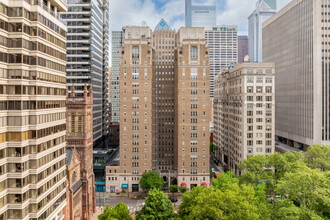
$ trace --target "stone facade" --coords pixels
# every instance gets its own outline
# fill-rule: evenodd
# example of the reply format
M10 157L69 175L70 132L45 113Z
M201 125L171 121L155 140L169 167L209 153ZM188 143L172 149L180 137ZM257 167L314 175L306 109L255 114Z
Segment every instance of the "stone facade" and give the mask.
M267 155L273 154L275 150L275 65L271 63L243 63L235 66L235 67L225 71L220 75L216 77L215 84L215 94L213 107L214 109L214 144L218 147L219 151L216 155L226 169L231 170L239 175L238 165L250 156L258 155L262 154Z
M75 93L73 89L69 98L67 94L67 150L74 152L70 163L67 162L68 168L68 172L67 179L69 188L68 205L68 211L69 219L75 219L78 214L75 208L77 205L75 201L81 201L81 219L91 220L95 211L95 179L93 171L93 93L91 89L88 98L87 91L87 86L85 86L83 97L75 97ZM77 168L79 163L79 169L75 170L75 166ZM75 185L79 183L81 184L81 186ZM76 172L76 176L72 175ZM73 201L73 205L69 203ZM70 158L70 155L66 156ZM79 186L81 189L77 189ZM78 181L78 183L74 181Z
M121 107L120 128L120 160L118 165L111 165L106 168L107 189L114 189L114 191L123 189L135 192L139 191L139 182L141 175L145 172L152 170L158 171L167 183L176 178L179 184L187 185L189 189L204 182L209 184L209 131L210 113L209 90L209 70L208 51L206 45L204 28L181 28L178 32L169 29L163 19L153 33L149 27L126 27L120 67L120 103ZM187 78L182 78L184 70Z

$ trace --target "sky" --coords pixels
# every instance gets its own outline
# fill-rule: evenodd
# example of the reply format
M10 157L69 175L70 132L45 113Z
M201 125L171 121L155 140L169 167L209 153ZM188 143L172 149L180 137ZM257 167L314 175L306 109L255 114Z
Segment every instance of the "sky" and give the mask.
M185 5L185 0L110 0L110 31L116 31L121 30L124 25L140 25L141 27L143 21L146 21L147 25L153 29L162 18L173 28L178 29L185 25L184 19ZM247 18L252 13L255 8L256 0L193 0L193 4L217 5L217 25L238 25L240 35L247 35ZM290 2L292 0L277 0L278 4L278 9L280 9Z

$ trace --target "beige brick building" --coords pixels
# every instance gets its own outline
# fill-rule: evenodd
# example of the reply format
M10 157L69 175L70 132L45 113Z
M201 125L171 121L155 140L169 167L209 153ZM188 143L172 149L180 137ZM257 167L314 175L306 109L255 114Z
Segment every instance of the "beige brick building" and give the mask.
M135 192L139 191L139 181L142 174L150 170L157 170L167 183L176 178L179 185L185 185L189 188L204 183L209 183L209 124L210 118L208 53L205 44L204 28L182 28L177 32L169 29L167 23L162 19L154 32L148 27L126 27L120 67L120 103L121 107L120 124L120 161L118 166L108 166L106 170L107 188L122 190L122 188Z
M251 156L262 154L267 155L274 153L275 149L275 98L274 94L275 88L275 65L270 63L243 63L235 66L235 67L225 71L216 77L215 81L214 114L214 144L219 147L218 152L216 155L224 166L239 175L238 165L245 159Z
M66 154L65 150L66 144L66 110L65 106L66 98L66 26L57 13L67 11L66 0L50 0L46 1L34 0L0 0L0 6L0 153L0 219L49 219L53 220L64 219L62 212L66 204L66 169L65 162Z

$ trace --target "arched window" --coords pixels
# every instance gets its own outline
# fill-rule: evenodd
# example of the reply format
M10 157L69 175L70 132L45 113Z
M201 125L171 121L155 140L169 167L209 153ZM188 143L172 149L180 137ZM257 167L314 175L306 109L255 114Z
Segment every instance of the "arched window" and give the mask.
M135 58L139 58L139 48L137 47L133 47L133 52L132 57Z
M197 48L196 47L192 47L191 50L191 59L197 59Z

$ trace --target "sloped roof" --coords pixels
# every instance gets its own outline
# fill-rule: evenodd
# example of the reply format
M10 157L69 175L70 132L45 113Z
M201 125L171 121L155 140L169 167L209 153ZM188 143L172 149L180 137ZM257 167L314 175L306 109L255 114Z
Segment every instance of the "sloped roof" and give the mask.
M159 23L156 25L155 30L170 30L170 27L164 19L161 19Z
M66 165L70 165L73 155L74 152L74 148L70 148L72 149L66 149Z

